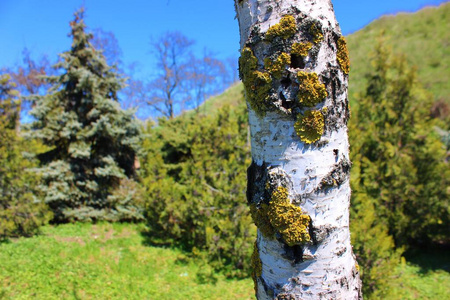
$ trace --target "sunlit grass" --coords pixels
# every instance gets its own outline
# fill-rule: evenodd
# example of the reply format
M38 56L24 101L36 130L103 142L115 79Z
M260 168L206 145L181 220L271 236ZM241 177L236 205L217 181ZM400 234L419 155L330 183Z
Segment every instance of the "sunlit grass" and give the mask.
M251 299L253 294L253 284L251 279L243 280L228 280L219 274L214 274L208 266L196 264L190 261L179 262L183 255L179 250L151 247L143 245L139 225L119 224L103 224L99 225L81 224L69 225L54 227L48 226L43 228L43 235L27 239L21 239L0 245L0 298L9 299Z
M211 97L204 102L198 109L198 113L207 115L213 113L217 111L222 107L227 106L227 105L233 108L238 106L239 104L244 102L243 85L239 82L237 82L222 93L218 95ZM188 115L196 112L193 110L185 112L186 115Z
M438 299L448 299L450 292L450 273L449 273L442 269L432 270L428 270L422 266L404 262L404 263L399 266L400 277L396 288L391 290L388 294L388 299L427 299L431 300Z

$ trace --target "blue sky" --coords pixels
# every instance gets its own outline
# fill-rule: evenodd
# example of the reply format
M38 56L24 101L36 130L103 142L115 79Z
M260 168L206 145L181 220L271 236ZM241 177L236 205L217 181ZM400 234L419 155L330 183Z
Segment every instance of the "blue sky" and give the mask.
M84 4L86 8L85 21L89 28L101 28L114 33L123 52L123 60L126 64L137 62L140 66L139 77L151 76L154 62L149 51L150 37L156 37L169 30L178 30L188 37L196 41L195 50L200 52L207 48L221 58L238 55L239 41L239 33L232 0L81 0L0 0L0 68L12 66L21 62L21 52L26 47L31 51L32 57L37 58L45 54L52 61L56 61L57 54L70 49L69 23L73 18L74 11ZM347 0L333 0L334 8L343 33L347 34L356 31L382 15L415 11L427 5L437 5L449 0L379 0L375 1Z

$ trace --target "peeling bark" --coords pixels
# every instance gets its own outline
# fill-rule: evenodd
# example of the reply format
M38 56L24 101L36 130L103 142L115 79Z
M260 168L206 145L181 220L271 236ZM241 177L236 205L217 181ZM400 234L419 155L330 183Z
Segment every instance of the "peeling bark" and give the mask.
M240 29L241 43L240 76L244 83L249 111L253 163L248 170L247 198L254 220L258 227L257 247L262 269L255 278L257 299L362 299L359 275L350 243L349 220L350 191L349 178L350 167L347 123L349 115L347 95L349 62L345 41L340 31L330 0L235 0ZM305 219L304 215L310 216L306 231L288 225L285 220L292 216L292 222L304 226L297 218ZM287 199L289 204L278 203Z

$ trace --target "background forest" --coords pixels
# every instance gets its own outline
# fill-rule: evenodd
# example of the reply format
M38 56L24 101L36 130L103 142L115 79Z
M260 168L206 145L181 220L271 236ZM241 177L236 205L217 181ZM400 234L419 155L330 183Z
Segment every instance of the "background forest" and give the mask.
M256 233L246 202L246 170L251 161L246 108L242 84L237 81L237 60L222 61L210 53L198 58L190 51L193 41L177 32L170 32L152 41L151 47L157 58L158 76L148 82L124 77L127 70L120 62L119 49L114 37L100 30L88 31L81 10L76 13L71 25L72 45L51 68L48 60L35 61L24 51L24 65L2 69L0 77L0 299L45 298L122 298L126 297L163 299L187 297L191 299L231 299L252 297L250 258ZM347 37L351 60L349 98L352 110L349 128L352 161L351 178L352 193L351 222L352 242L362 276L365 297L369 299L443 299L450 293L449 178L450 123L449 110L449 29L450 7L449 3L415 13L384 17Z

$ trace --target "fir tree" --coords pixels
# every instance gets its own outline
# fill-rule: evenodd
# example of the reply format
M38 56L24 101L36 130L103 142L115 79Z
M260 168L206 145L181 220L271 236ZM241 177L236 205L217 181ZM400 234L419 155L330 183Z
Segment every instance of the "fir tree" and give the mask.
M119 76L114 67L109 66L101 52L95 49L90 42L93 36L85 31L86 27L83 20L83 9L75 12L75 19L70 24L73 41L71 49L61 54L61 61L54 67L61 70L60 75L47 77L51 87L45 96L34 96L36 105L31 113L35 120L32 125L33 134L53 149L38 156L43 166L40 170L44 182L42 188L45 194L45 200L54 211L56 223L74 220L119 220L140 218L140 214L129 197L119 198L123 193L114 192L121 184L123 180L127 180L135 175L134 164L139 143L140 129L131 112L121 110L118 101L118 93L124 85L124 79Z

